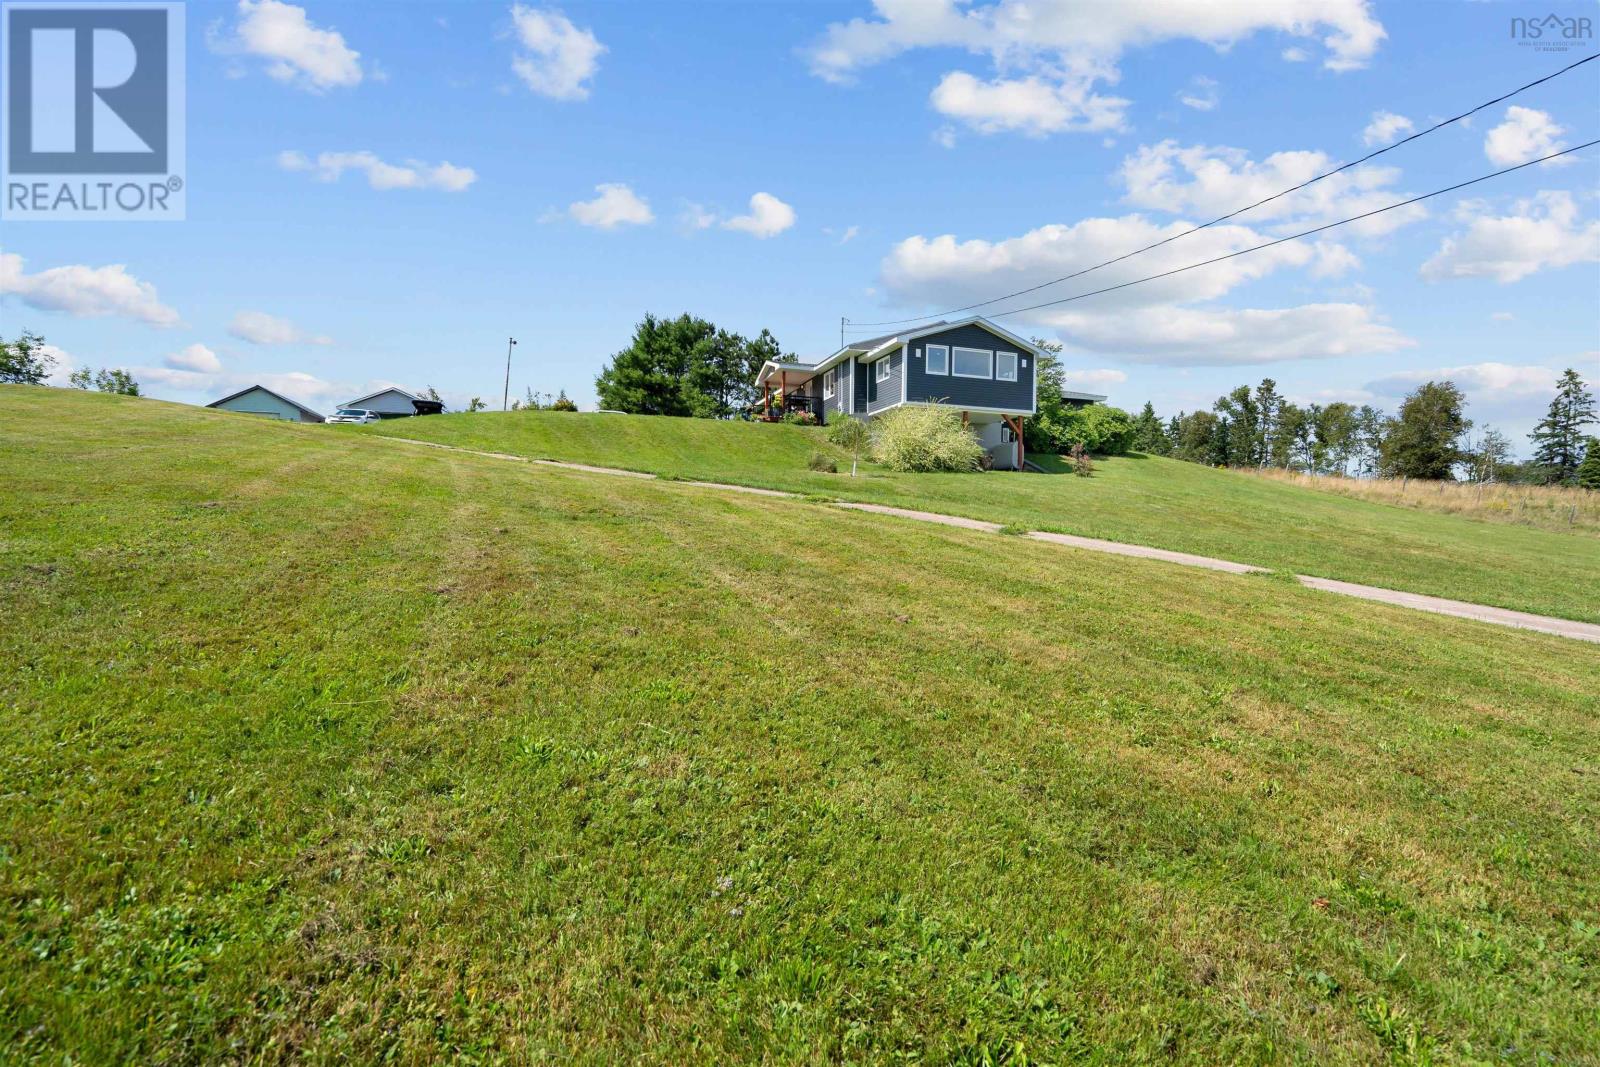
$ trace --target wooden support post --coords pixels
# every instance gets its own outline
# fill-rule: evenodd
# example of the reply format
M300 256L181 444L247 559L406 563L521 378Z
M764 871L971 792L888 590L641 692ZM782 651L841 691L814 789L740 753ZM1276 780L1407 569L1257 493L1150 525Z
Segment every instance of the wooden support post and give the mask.
M1016 445L1016 463L1018 472L1024 470L1025 450L1023 435L1024 416L1017 416L1015 430L1017 438Z
M964 410L962 413L962 424L964 429L969 428L969 412Z

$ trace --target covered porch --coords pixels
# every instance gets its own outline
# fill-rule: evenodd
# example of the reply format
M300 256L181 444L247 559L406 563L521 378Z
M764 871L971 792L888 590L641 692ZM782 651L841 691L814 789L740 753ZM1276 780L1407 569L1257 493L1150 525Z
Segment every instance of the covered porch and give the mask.
M757 378L757 386L762 390L761 398L749 408L749 415L758 421L778 422L795 415L821 426L825 420L824 402L821 393L820 378L815 374L815 365L769 362L764 364Z

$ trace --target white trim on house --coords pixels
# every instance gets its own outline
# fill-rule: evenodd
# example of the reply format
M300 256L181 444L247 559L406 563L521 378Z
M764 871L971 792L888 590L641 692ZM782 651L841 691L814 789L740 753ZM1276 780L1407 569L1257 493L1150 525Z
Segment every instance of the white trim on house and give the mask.
M994 351L989 349L981 349L962 346L952 346L951 353L951 376L973 379L994 380ZM959 359L962 354L983 356L986 360L987 368L985 373L977 374L964 372L959 369Z
M883 351L915 340L922 337L970 325L976 325L1015 346L1018 350L1037 357L1041 352L1035 345L980 316L976 315L953 321L943 321L913 328L880 341L870 349L858 344L844 346L813 364L786 364L791 369L821 370L852 354L856 355L864 362L871 362Z
M929 344L923 345L924 371L925 375L942 376L949 376L951 361L950 345ZM943 370L933 370L931 355L936 349L943 354Z
M874 384L880 384L888 380L892 372L892 354L881 357L873 363L874 371Z
M1019 366L1019 354L1012 351L996 350L993 354L993 365L995 381L1015 382L1018 380ZM1008 377L1001 373L1002 357L1010 357L1010 372Z

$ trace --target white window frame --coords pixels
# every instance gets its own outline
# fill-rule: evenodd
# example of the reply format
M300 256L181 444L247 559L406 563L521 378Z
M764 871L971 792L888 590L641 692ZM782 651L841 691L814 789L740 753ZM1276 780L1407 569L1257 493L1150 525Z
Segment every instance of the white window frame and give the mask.
M924 348L925 372L931 375L949 376L951 363L950 347L947 345L927 344ZM936 350L940 351L943 356L943 369L934 370L932 353Z
M823 388L823 393L824 399L831 399L835 396L836 388L836 368L830 368L824 373Z
M995 350L993 367L995 380L1016 383L1018 379L1019 361L1020 357L1018 352L1000 350ZM1001 370L1002 357L1010 357L1010 377L1002 375Z
M971 379L992 380L994 376L994 350L972 348L961 346L952 346L951 357L951 375ZM986 357L988 370L985 374L969 374L963 373L957 369L957 360L960 353L978 354Z
M890 380L892 367L891 366L892 355L887 355L878 360L874 365L874 379L875 383L880 383Z

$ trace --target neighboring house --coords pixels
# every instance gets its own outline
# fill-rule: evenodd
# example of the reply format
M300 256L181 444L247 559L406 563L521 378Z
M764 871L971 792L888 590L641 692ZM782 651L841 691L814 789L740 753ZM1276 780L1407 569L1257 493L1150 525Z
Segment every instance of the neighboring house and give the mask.
M300 403L289 399L261 385L253 385L245 389L210 403L207 407L263 416L274 419L312 423L324 423L324 416Z
M443 412L443 401L422 398L397 387L390 387L341 405L345 408L355 408L375 411L384 419L439 414Z
M867 419L906 404L942 403L960 410L989 453L997 469L1020 469L1024 459L1022 436L1023 420L1037 411L1036 369L1040 352L1034 345L977 315L960 321L936 323L849 344L814 364L766 362L756 380L764 395L758 407L766 418L794 411L809 411L822 423L831 415L844 413ZM1076 394L1086 402L1104 398Z
M1067 407L1073 409L1083 408L1096 403L1103 403L1108 399L1108 395L1074 391L1064 389L1060 392Z

